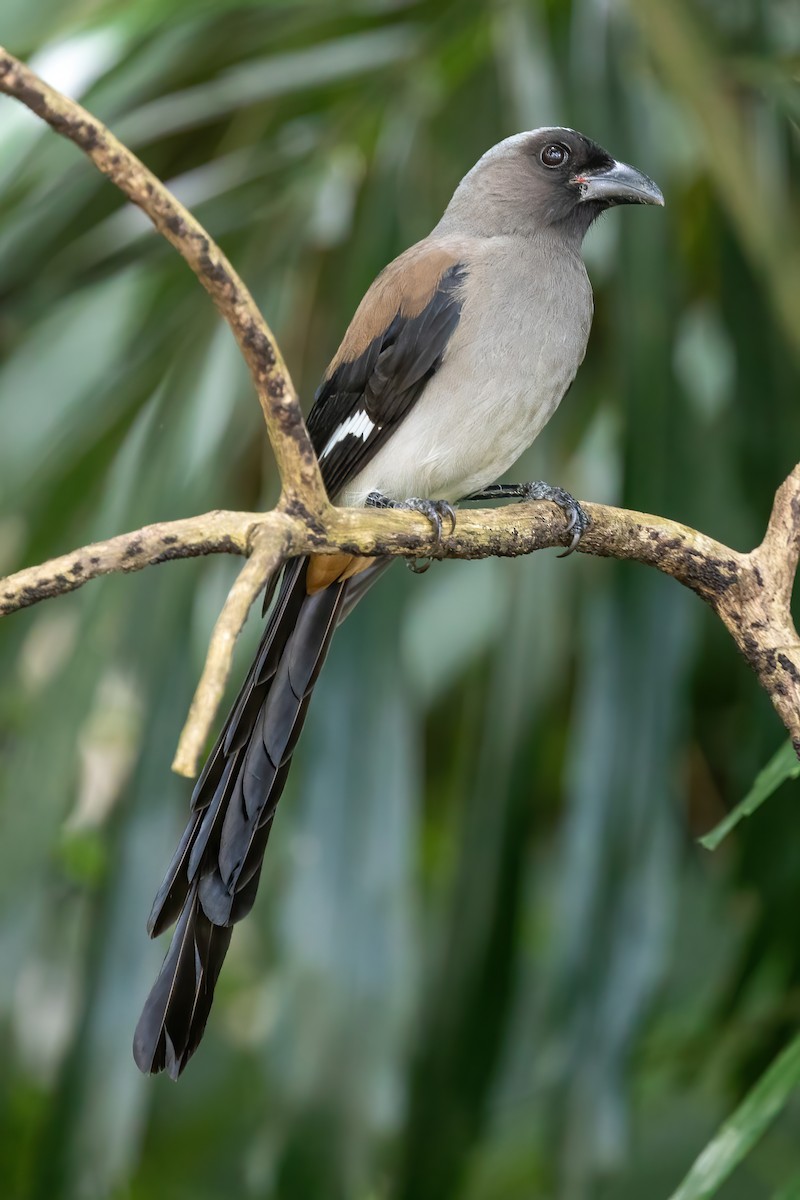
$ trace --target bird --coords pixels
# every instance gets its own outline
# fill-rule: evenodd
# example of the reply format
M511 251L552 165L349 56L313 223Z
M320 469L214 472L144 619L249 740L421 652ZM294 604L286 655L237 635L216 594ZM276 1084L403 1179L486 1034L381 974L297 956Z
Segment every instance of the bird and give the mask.
M315 395L307 424L328 494L336 505L408 508L424 513L439 537L445 521L455 526L455 505L464 499L547 499L564 510L572 551L587 527L586 513L568 492L546 483L506 484L496 482L532 443L564 397L584 357L593 313L593 296L581 252L584 235L601 212L622 204L664 205L663 194L652 180L573 128L551 127L514 134L488 150L462 179L433 232L386 266L365 293ZM192 792L190 818L149 914L148 931L153 938L175 923L172 939L134 1033L134 1059L141 1071L179 1076L202 1039L233 928L252 908L275 815L314 687L336 628L392 560L343 553L293 558L267 589L265 630L253 664Z

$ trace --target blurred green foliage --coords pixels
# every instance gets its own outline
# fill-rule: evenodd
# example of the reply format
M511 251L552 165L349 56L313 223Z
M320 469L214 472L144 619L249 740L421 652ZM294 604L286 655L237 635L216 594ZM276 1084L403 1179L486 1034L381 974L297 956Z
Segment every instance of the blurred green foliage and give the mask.
M775 715L724 632L691 594L636 565L539 554L528 560L438 564L421 580L396 566L341 631L321 681L272 840L256 912L237 930L203 1048L178 1086L138 1076L129 1053L135 1018L166 947L147 942L143 922L185 816L189 788L168 769L213 621L238 562L183 562L104 582L4 621L0 630L0 1047L0 1190L5 1199L273 1197L282 1200L657 1200L673 1193L711 1137L796 1034L800 1012L798 781L789 780L711 855L695 843L741 799L783 740ZM800 17L792 0L359 0L315 5L233 0L2 0L0 40L108 123L198 214L246 278L274 328L307 404L364 288L389 259L432 227L460 176L490 144L523 127L574 124L657 179L668 199L665 211L614 211L591 233L586 249L597 309L589 354L566 403L516 473L547 478L582 496L666 514L744 549L761 539L774 490L799 456L800 287L797 216ZM232 341L189 271L81 156L10 100L0 100L0 569L9 570L151 520L272 502L277 483L259 412ZM714 1191L682 1192L746 1200L799 1194L800 1110L783 1057L738 1113L781 1114L742 1163L715 1161ZM255 617L237 654L240 674L259 634Z

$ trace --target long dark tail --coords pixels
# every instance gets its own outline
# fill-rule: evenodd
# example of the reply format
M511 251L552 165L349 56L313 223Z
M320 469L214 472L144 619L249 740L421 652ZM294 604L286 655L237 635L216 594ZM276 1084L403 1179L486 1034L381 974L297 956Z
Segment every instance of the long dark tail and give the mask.
M364 577L332 585L310 596L306 592L307 560L297 560L287 567L277 601L250 672L193 792L191 818L153 905L148 924L150 936L156 936L178 919L174 935L159 975L147 999L134 1036L134 1059L143 1073L165 1070L176 1079L201 1040L213 999L214 988L231 939L232 925L244 917L253 905L271 826L316 679L326 656L334 627L365 589ZM363 575L376 574L377 565Z

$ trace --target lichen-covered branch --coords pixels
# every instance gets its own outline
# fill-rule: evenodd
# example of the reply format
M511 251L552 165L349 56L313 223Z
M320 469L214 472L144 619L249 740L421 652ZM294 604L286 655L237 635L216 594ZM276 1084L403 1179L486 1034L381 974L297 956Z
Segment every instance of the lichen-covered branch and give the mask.
M76 590L89 580L111 573L126 573L169 560L218 553L248 554L252 536L263 516L258 514L223 511L214 511L195 517L150 525L129 533L86 546L37 566L27 568L0 580L0 616L6 615L44 600ZM281 514L270 514L271 523L287 524Z
M776 492L768 528L761 544L749 554L740 556L735 582L720 595L714 607L755 672L791 736L796 753L800 759L800 640L791 613L791 600L800 551L800 463Z
M288 556L307 553L339 553L473 559L494 556L512 557L568 544L563 515L548 502L531 502L489 510L461 509L454 532L436 545L428 521L418 514L395 510L329 509L313 523L278 508L266 514L216 511L185 520L156 524L76 551L0 580L0 616L74 589L98 575L136 570L168 559L218 553L249 554L261 539L268 548L262 566L248 575L218 636L232 647L228 632L242 624L260 568L262 580ZM693 529L661 517L586 502L584 506L591 523L579 547L580 553L637 561L668 574L700 595L723 621L757 675L800 751L800 641L790 613L791 590L800 550L800 464L778 491L769 528L762 544L749 554L736 551ZM228 666L219 654L212 671L215 697L221 695Z
M247 287L224 254L193 215L169 191L160 180L92 114L51 87L6 50L0 46L0 91L22 102L61 135L75 143L92 161L95 167L148 216L159 233L168 240L189 265L232 330L252 376L263 411L285 492L291 497L299 497L311 512L326 507L327 497L291 379L274 338Z
M109 573L131 572L172 559L217 553L250 554L257 539L266 535L281 546L282 557L305 553L340 553L474 559L493 556L512 557L570 543L562 513L548 502L530 502L496 508L459 510L455 531L435 544L429 520L416 513L399 510L331 509L310 526L301 515L293 515L278 508L266 513L217 510L191 518L153 524L79 549L0 580L0 616L81 587L87 581ZM579 547L581 553L639 561L670 574L711 600L746 557L683 525L662 518L587 502L583 505L592 522Z

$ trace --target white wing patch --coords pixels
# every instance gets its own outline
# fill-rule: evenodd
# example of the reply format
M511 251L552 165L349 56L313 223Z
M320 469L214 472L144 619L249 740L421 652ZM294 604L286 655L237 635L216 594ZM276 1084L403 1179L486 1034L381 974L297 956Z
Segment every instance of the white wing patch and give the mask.
M355 436L365 441L375 427L375 423L371 420L365 411L359 410L340 424L330 437L319 458L324 459L338 443L348 436Z

